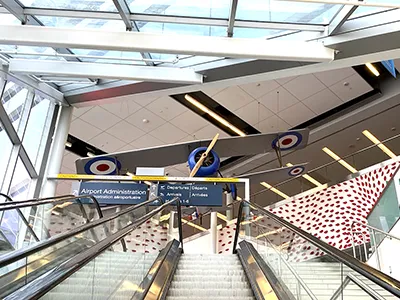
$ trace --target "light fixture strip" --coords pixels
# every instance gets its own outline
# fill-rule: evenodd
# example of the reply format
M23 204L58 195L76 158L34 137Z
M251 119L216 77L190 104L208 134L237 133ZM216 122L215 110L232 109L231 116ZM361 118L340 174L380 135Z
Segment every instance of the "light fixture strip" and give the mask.
M386 154L390 157L393 158L397 158L397 156L387 147L370 132L368 130L364 130L362 133L372 142L376 145Z
M285 199L291 198L289 196L284 193L273 187L269 184L265 182L261 182L260 184L277 194Z
M325 146L322 150L331 157L338 162L344 167L349 170L349 171L353 173L357 173L358 171L353 167L345 161L342 159L328 148L326 147Z
M183 223L195 228L201 231L207 231L207 229L205 229L205 228L190 222L182 218L181 220Z
M377 77L381 76L380 75L379 71L370 63L366 63L367 68Z
M319 187L320 186L322 186L322 184L315 179L309 175L308 174L305 174L301 176L306 179L315 185ZM293 167L293 164L289 163L287 163L286 166L291 167Z
M242 131L217 114L208 108L192 97L186 93L185 98L185 99L198 108L209 115L217 121L226 127L227 127L236 133L241 136L246 136L246 134Z

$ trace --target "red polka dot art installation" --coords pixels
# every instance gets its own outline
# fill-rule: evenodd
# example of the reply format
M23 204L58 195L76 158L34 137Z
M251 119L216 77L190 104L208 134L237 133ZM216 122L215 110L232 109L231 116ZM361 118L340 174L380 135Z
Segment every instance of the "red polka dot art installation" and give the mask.
M400 167L400 162L396 162L376 169L352 179L327 188L310 195L302 197L283 200L280 204L275 204L274 208L266 208L271 212L333 246L342 250L352 247L351 224L355 221L367 224L367 216L379 199L388 183ZM294 236L290 230L283 228L266 216L251 224L251 236L256 237L264 234L272 243L286 250L290 261L302 261L324 255L322 251L298 236ZM232 253L232 237L236 225L232 224L221 229L218 233L218 253ZM354 231L360 232L365 236L355 236L354 240L356 245L371 241L367 228L361 225L353 224ZM260 244L265 244L264 239L253 239L253 243Z

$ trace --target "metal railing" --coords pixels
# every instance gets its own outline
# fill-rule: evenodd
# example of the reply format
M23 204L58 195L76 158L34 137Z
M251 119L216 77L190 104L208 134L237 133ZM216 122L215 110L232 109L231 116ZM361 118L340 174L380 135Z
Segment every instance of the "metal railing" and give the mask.
M356 246L354 240L354 234L359 234L359 232L357 232L353 231L354 224L357 224L365 227L371 230L371 239L373 243L373 247L371 244L371 249L374 251L370 254L372 255L375 251L376 253L376 257L378 269L381 270L381 265L380 260L379 253L377 250L380 244L381 243L386 239L384 238L394 239L400 241L400 237L398 237L374 227L357 221L353 221L351 225L351 231L353 243L353 253L355 257L356 255ZM378 242L376 236L376 232L385 236L380 242ZM363 243L365 251L365 256L367 261L369 258L367 253L366 244L366 240L364 237L364 243Z
M71 259L63 263L58 267L53 269L44 275L32 281L20 289L5 298L6 299L38 299L84 266L127 235L163 210L168 206L177 203L178 218L181 216L181 204L179 198L175 198L159 206L145 215L135 220L130 224L99 242L87 250L78 254ZM76 234L87 230L96 226L117 218L122 215L131 212L140 207L153 203L155 199L152 199L121 211L113 215L80 227ZM57 241L50 241L46 247L50 246L67 239L72 235L67 232L62 239L58 238ZM16 257L10 257L0 262L0 267L6 265L15 261ZM179 219L179 241L182 248L183 246L182 229L182 224ZM19 254L18 260L42 249L36 250L31 249L23 254Z
M394 295L400 298L400 282L397 280L368 265L363 263L357 259L324 242L287 221L266 210L262 207L244 200L242 200L239 211L236 230L234 239L233 250L236 251L237 243L240 231L242 212L244 207L251 207L279 224L287 228L299 236L320 249L320 250L329 255L339 262L347 266L357 273L365 277L380 286Z

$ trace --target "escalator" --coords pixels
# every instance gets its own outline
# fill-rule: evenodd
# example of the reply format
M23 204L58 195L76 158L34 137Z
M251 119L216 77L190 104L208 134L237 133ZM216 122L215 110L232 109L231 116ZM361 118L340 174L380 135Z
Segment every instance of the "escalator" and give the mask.
M374 269L339 250L327 244L258 206L244 201L240 202L232 251L226 254L185 254L183 242L180 201L176 198L158 206L152 206L154 199L142 203L52 237L47 240L13 252L0 257L0 292L3 299L168 299L176 300L191 299L291 299L397 299L400 295L400 282ZM160 215L171 208L177 212L179 239L166 238L164 243L154 247L155 227L164 222ZM143 251L125 251L120 241L133 233L137 234L134 241ZM313 247L319 254L307 259L304 251L312 251Z
M0 193L0 199L4 201L0 203L0 255L5 253L23 248L35 243L45 240L53 236L80 226L89 222L103 217L100 207L96 199L92 196L81 196L77 197L69 195L38 199L33 199L21 201L13 201L9 196Z

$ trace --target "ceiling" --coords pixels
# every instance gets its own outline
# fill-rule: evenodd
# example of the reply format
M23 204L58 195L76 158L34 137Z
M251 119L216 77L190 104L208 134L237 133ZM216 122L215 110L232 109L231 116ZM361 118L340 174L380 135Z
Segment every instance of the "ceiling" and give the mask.
M286 130L294 127L344 103L372 90L371 86L357 73L351 67L341 70L311 74L288 78L225 88L202 89L202 91L261 132L265 133ZM197 115L170 97L127 97L120 102L74 109L70 132L69 133L106 152L117 152L207 138L211 138L218 132L222 138L228 135L201 117ZM72 153L65 151L61 173L75 173L74 161L79 157ZM185 163L180 165L167 167L166 170L170 176L187 176L188 172ZM69 182L61 182L58 187L57 194L69 193L71 190Z

